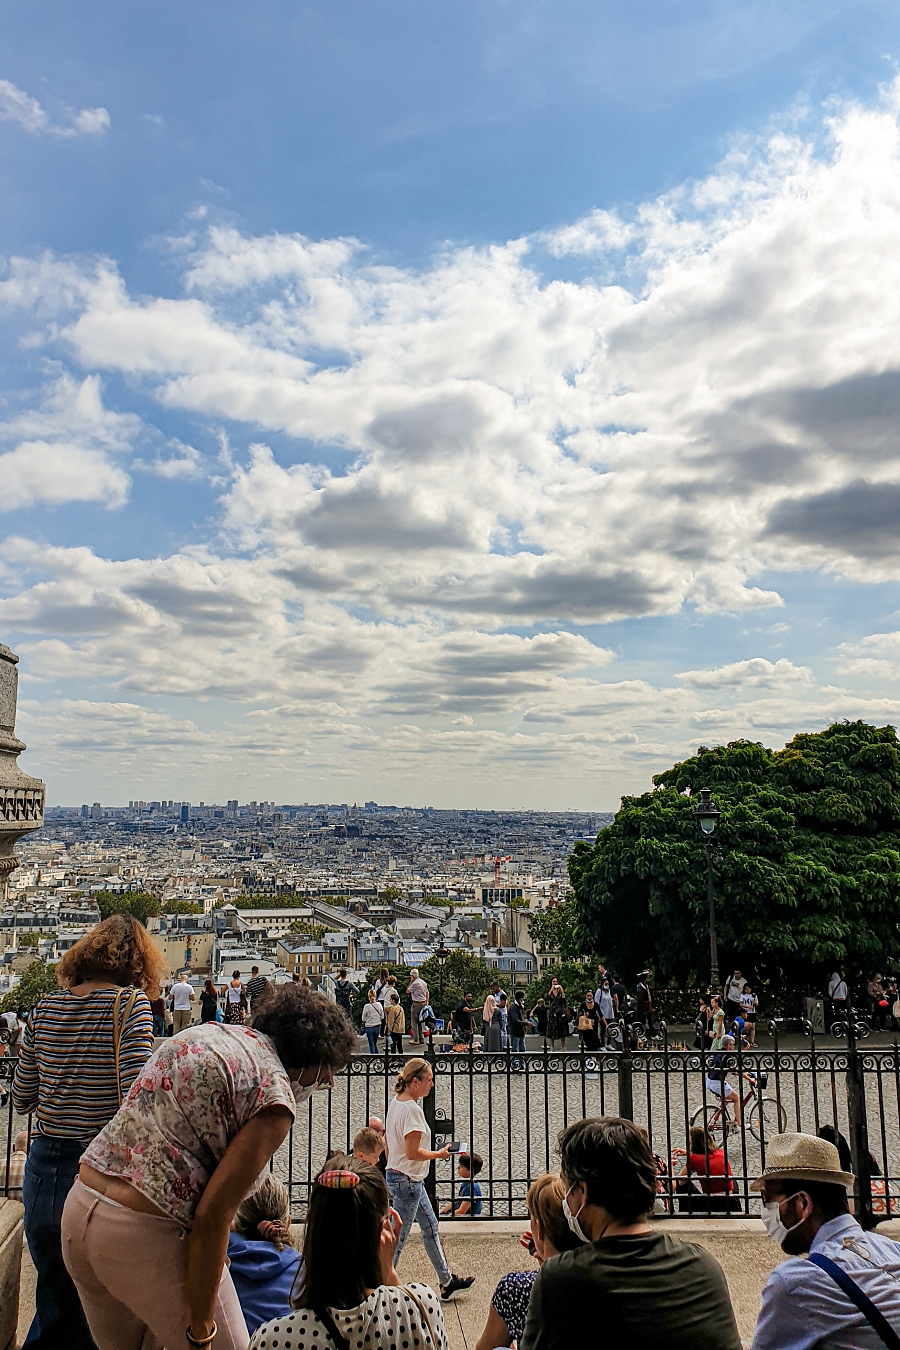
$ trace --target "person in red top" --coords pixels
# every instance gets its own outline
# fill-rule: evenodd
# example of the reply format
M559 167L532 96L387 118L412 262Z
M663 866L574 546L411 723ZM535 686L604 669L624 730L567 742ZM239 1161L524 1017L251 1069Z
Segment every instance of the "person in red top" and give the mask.
M684 1178L695 1177L697 1183L681 1182L675 1189L681 1192L678 1209L689 1212L706 1213L739 1207L739 1201L730 1199L730 1193L736 1189L731 1167L722 1148L718 1148L706 1130L701 1127L692 1127L690 1131L689 1151L674 1148L673 1157L685 1157L685 1163L679 1175ZM694 1184L698 1185L703 1196L717 1197L711 1200L702 1200L697 1194L691 1195Z

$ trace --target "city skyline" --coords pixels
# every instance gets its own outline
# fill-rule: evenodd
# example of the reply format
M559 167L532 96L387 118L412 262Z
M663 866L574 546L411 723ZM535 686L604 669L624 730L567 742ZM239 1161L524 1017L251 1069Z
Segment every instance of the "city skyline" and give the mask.
M138 779L192 801L237 794L290 801L395 800L449 809L610 810L696 746L747 737L773 747L842 718L896 723L900 712L900 304L895 276L900 248L900 16L885 2L691 0L674 14L658 0L598 8L576 0L430 6L271 4L250 12L228 0L211 20L163 2L150 20L96 0L75 14L51 0L37 9L12 4L0 80L2 394L0 404L0 639L19 653L22 769L43 778L52 801L128 800Z

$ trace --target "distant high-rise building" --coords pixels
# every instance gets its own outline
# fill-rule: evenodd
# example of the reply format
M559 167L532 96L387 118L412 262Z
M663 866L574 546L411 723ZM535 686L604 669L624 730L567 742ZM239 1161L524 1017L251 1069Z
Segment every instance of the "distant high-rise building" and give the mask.
M91 811L89 805L83 804L81 808L81 817L87 819L85 818L90 818Z
M180 811L180 819L183 824L189 822L190 810L190 803L182 801Z
M101 804L99 802L95 802L92 807L90 813L90 818L94 820L99 820L103 818L103 813Z

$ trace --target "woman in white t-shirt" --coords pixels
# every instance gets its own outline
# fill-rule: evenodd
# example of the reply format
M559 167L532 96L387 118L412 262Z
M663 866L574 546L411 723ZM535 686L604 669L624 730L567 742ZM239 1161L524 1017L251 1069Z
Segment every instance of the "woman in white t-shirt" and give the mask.
M336 1154L316 1178L310 1196L303 1249L302 1282L293 1299L295 1310L261 1325L251 1339L251 1350L358 1350L400 1350L404 1346L428 1350L448 1350L449 1343L439 1303L433 1291L424 1284L402 1285L392 1263L400 1231L400 1217L391 1209L387 1188L379 1169L358 1159Z
M385 1126L387 1155L386 1177L392 1204L403 1224L394 1259L396 1265L414 1221L418 1220L424 1246L440 1282L442 1299L446 1300L460 1290L468 1288L474 1283L474 1277L459 1277L451 1274L439 1240L437 1219L424 1185L431 1161L450 1157L448 1146L438 1151L431 1149L431 1132L420 1104L433 1088L433 1073L428 1063L419 1057L408 1060L395 1081L395 1097L388 1109Z

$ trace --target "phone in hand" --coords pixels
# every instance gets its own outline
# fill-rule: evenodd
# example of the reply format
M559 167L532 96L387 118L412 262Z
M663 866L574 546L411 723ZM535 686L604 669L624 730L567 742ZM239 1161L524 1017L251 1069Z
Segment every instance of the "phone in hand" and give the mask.
M448 1151L452 1154L466 1154L468 1150L468 1145L467 1141L453 1141L448 1146Z

